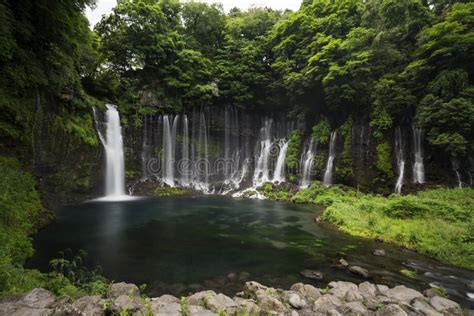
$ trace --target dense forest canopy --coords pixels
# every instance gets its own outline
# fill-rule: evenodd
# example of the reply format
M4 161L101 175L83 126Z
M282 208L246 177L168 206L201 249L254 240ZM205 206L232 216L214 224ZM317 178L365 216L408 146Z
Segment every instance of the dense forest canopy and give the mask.
M5 144L34 144L33 122L44 109L63 130L92 145L97 144L92 128L90 106L112 101L131 117L158 112L179 112L208 105L223 106L228 105L260 111L285 111L289 116L310 118L311 124L327 122L332 129L340 127L346 120L370 122L375 137L382 142L385 134L394 126L415 123L424 129L429 143L448 157L467 157L473 154L474 118L473 58L474 44L474 3L467 1L439 0L432 1L412 0L325 0L303 1L300 10L294 12L255 7L245 11L235 8L226 15L221 5L171 0L122 0L91 32L83 13L86 6L95 5L92 0L60 1L4 1L0 3L1 11L0 55L1 69L0 79L2 118L0 124L1 137Z

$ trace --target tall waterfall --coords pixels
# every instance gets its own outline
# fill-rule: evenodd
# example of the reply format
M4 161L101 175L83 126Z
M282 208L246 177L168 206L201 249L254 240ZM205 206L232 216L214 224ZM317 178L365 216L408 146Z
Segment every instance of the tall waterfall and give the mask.
M404 183L405 164L404 153L404 149L401 128L397 127L395 131L395 150L397 163L398 175L397 181L395 187L395 193L400 194Z
M272 119L266 118L264 122L264 126L260 129L259 144L259 153L256 164L254 174L253 180L253 184L255 187L269 181L270 179L269 173L270 155L272 143L271 136L271 130L273 122Z
M273 182L278 182L280 183L285 181L286 180L285 175L285 163L286 155L288 147L288 140L282 138L279 142L279 148L280 148L276 166L275 169L273 177Z
M174 186L174 181L173 158L173 143L169 117L168 115L163 115L163 142L162 165L162 178L163 182L170 186Z
M331 132L330 140L329 155L327 163L326 169L323 180L323 185L327 187L331 186L333 182L333 163L335 158L336 150L336 137L337 133L338 132L335 131Z
M313 139L312 136L306 151L303 153L301 161L302 170L301 172L302 174L300 184L300 188L308 188L311 182L310 175L311 177L311 170L313 166L314 158L314 157L316 153L316 144Z
M413 132L413 140L414 154L413 177L413 182L423 184L425 181L425 173L423 161L423 140L422 138L423 134L422 129L412 126Z
M183 115L183 125L182 148L182 159L178 166L178 170L181 174L181 184L186 187L190 185L191 167L191 163L189 155L189 128L187 115Z
M124 157L122 133L119 114L115 106L107 104L107 107L105 125L105 136L101 130L99 120L98 120L96 111L94 108L94 115L96 122L98 134L101 142L105 150L106 162L105 187L106 199L115 200L123 199L127 195L125 194Z

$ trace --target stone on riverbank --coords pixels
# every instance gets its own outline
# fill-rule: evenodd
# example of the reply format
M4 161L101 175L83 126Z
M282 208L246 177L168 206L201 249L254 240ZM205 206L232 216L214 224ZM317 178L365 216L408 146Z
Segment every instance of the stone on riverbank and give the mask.
M140 297L137 287L132 284L118 283L110 286L106 297L96 296L85 296L72 303L59 299L45 289L35 289L22 296L13 296L0 299L0 315L60 315L77 316L82 315L99 316L111 314L174 316L188 315L192 316L237 315L297 315L301 316L312 315L387 315L397 316L412 315L447 315L462 316L461 307L456 302L436 295L429 297L417 291L401 285L390 288L384 285L376 285L369 282L357 284L341 281L329 283L329 289L322 290L308 284L298 283L292 285L290 290L286 291L265 286L257 282L251 281L245 283L243 291L233 298L213 291L198 292L181 299L167 294L156 298Z

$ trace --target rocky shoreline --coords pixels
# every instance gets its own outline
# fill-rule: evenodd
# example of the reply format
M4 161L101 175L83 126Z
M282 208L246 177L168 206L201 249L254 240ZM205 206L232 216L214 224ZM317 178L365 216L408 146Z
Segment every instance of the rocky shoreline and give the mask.
M368 282L357 284L341 281L329 283L328 288L320 289L308 284L296 283L288 290L271 288L254 281L245 282L243 290L231 298L223 294L218 294L211 290L199 292L180 299L171 295L164 295L154 298L149 298L141 295L138 287L134 284L116 283L109 286L106 296L85 296L71 303L66 299L59 299L45 289L37 288L22 296L11 296L0 299L0 315L10 315L14 316L29 315L86 316L113 315L208 316L216 315L223 316L277 315L288 316L323 315L361 315L392 316L415 315L464 315L459 304L441 296L431 288L422 293L402 285L391 288L387 286Z

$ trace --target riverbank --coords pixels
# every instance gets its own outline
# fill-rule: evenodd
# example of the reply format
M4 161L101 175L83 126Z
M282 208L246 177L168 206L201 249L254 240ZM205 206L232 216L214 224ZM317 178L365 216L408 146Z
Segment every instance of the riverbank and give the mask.
M346 233L357 236L389 242L410 249L414 250L443 262L474 270L474 188L441 188L418 192L417 194L404 196L394 195L387 197L359 193L350 188L339 186L325 188L316 181L311 187L300 191L292 197L292 202L323 204L326 208L321 218L333 224Z
M223 294L218 294L211 290L199 292L180 298L165 294L159 297L149 298L140 294L139 288L135 284L118 283L110 285L105 295L85 296L73 302L59 299L46 290L40 288L34 289L23 296L13 296L0 299L0 314L5 315L109 315L177 315L194 316L275 315L400 315L464 315L461 307L456 303L441 296L433 288L422 293L404 286L388 287L383 285L366 282L356 284L349 282L330 282L327 288L317 288L309 284L295 283L289 290L285 290L268 287L254 281L245 282L243 290L231 298Z

